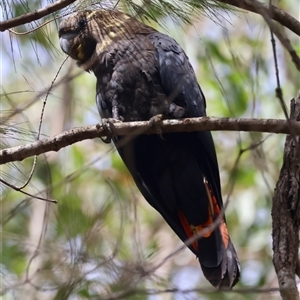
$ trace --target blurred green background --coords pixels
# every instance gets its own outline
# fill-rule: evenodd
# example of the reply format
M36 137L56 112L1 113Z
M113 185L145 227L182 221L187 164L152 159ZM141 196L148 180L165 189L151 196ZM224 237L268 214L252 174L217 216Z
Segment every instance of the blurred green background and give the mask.
M160 216L141 196L113 146L104 144L100 139L84 141L63 149L57 153L51 152L38 157L34 174L25 191L37 196L56 199L59 203L53 204L27 197L5 186L1 186L1 217L2 230L1 267L3 299L129 299L139 300L192 299L267 299L280 299L279 292L258 293L249 289L278 287L277 278L272 264L271 207L272 196L282 162L284 135L221 131L213 133L220 169L224 201L230 199L226 214L231 238L237 250L242 268L241 279L237 286L241 293L217 293L203 277L198 261L188 249L168 259L161 266L157 267L168 255L182 244ZM217 9L198 15L190 14L192 25L156 13L158 23L150 20L150 25L171 36L184 48L194 68L207 100L207 112L209 116L226 117L285 118L275 94L276 80L269 30L260 16L236 10L231 11ZM94 124L100 121L95 103L95 77L81 71L69 58L61 68L65 56L59 48L56 20L27 35L17 35L7 31L1 34L2 61L1 100L1 148L25 144L36 139L43 103L46 99L41 134L41 138L52 136L70 128ZM299 88L299 76L288 55L277 41L277 50L282 88L287 107ZM27 179L33 164L33 157L22 161L1 165L1 179L20 187ZM11 1L8 13L2 5L2 16L16 16L48 4L40 1ZM292 14L296 12L294 0L282 0L279 7ZM296 36L286 31L294 47L300 54L300 46ZM19 32L31 29L27 24L14 29ZM134 12L121 1L119 7L125 11ZM178 292L159 293L155 290L174 289ZM52 81L60 84L49 90ZM192 291L204 287L205 292ZM180 8L185 2L176 2ZM40 20L34 27L46 20ZM105 1L106 6L114 5Z

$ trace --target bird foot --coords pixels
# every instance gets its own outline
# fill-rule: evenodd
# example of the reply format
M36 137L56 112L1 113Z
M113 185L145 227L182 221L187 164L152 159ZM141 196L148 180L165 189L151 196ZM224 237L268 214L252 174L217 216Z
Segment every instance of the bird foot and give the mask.
M169 109L168 114L167 112L168 117L172 118L179 119L183 118L186 114L186 109L184 109L184 108L173 103L171 103L169 107Z
M163 115L161 114L159 114L154 116L149 120L150 126L155 128L156 132L160 137L161 138L163 139L162 135L162 131L161 127L163 119Z
M114 124L118 123L122 123L123 122L119 120L114 118L104 118L101 120L101 124L104 130L106 130L108 133L106 137L100 137L103 142L107 144L111 143L112 136L114 135L114 128L115 128Z

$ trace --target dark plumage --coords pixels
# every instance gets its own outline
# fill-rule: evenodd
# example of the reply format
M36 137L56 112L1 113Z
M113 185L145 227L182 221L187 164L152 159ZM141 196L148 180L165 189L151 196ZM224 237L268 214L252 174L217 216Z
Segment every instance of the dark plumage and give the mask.
M60 44L64 52L76 60L78 65L88 71L92 71L97 78L97 107L102 118L113 118L122 121L147 120L161 113L165 118L197 117L206 115L206 105L204 96L198 84L193 70L182 48L171 38L125 14L115 11L98 10L78 12L61 22L59 30ZM183 242L213 223L218 217L223 207L218 166L213 142L210 132L193 132L164 134L162 139L159 135L141 135L120 148L117 142L123 137L114 137L113 139L124 162L128 168L142 194L153 207L157 209ZM220 224L208 232L203 237L189 245L190 249L199 259L204 275L214 286L231 288L239 280L240 270L237 255L228 235L225 218L221 218Z

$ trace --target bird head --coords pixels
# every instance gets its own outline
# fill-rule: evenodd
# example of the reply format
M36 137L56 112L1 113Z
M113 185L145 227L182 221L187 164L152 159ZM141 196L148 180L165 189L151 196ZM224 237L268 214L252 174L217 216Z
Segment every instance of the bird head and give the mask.
M136 33L145 34L154 30L126 14L116 11L99 9L101 10L89 10L76 12L62 21L59 27L59 33L60 45L63 51L76 61L78 65L83 67L93 56L95 57L105 50L107 46L111 45L114 41L119 40L125 37L128 38L131 33Z
M98 29L97 23L94 18L95 13L92 11L81 11L83 12L78 12L65 19L60 23L59 30L59 35L60 45L63 51L67 54L72 58L77 61L78 65L82 64L89 60L92 56L96 48L98 42L99 36L95 33Z

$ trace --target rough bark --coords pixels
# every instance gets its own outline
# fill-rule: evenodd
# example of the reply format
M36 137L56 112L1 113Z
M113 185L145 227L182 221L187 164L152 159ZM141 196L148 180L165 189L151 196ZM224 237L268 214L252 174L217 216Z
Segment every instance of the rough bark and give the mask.
M292 300L299 299L299 292L296 285L295 275L298 269L298 256L299 240L300 218L300 137L295 135L288 135L286 139L284 151L283 164L273 197L272 217L273 223L272 227L273 243L273 263L277 274L281 296L285 300ZM291 120L300 121L300 92L297 98L291 101Z
M112 133L116 135L127 135L132 136L142 134L154 134L158 131L152 126L150 121L139 121L133 122L115 123L111 132L99 124L90 126L71 129L53 137L40 140L20 146L4 149L0 151L0 165L14 161L20 161L31 156L38 155L51 151L57 151L64 147L69 146L77 142L81 141L110 135ZM278 119L261 119L229 118L203 117L198 118L190 118L178 120L163 120L160 126L163 133L170 132L187 131L187 132L200 130L215 131L240 131L284 133L288 133L292 132L296 135L300 135L300 123ZM5 138L6 130L9 134L9 127L2 129L0 125L0 138Z

